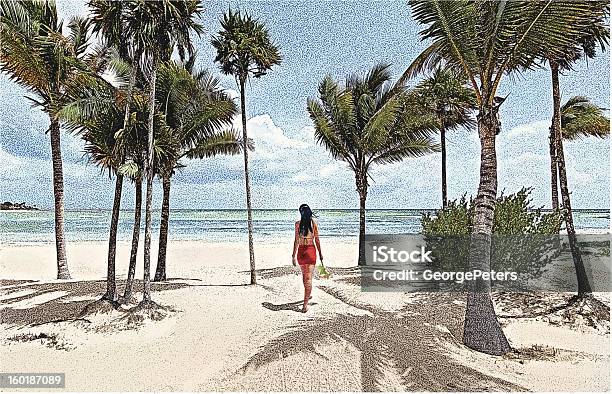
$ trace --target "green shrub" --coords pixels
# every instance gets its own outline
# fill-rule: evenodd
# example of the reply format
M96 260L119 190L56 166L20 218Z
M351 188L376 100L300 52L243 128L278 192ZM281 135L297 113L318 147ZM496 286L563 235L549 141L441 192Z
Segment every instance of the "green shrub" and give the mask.
M514 194L498 196L494 216L491 256L491 269L497 271L516 271L528 280L537 278L543 273L547 264L558 255L559 243L558 235L562 222L562 215L560 211L544 213L541 208L534 208L530 197L531 189L524 188ZM434 265L437 269L457 271L469 270L469 259L470 235L473 227L474 215L473 199L464 196L458 200L451 201L445 209L438 210L435 214L423 214L421 221L424 236L428 249L432 251Z

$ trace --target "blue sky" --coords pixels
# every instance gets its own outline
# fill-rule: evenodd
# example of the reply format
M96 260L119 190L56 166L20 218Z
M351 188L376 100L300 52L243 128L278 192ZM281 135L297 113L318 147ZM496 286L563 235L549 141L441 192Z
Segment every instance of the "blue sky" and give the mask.
M304 201L317 208L357 208L353 176L344 163L335 161L314 142L312 125L305 110L306 98L315 95L318 83L326 73L339 80L351 72L363 72L377 62L390 62L396 78L425 45L418 38L419 26L411 19L409 7L402 1L311 1L307 2L259 1L206 1L203 21L207 33L195 41L199 56L198 65L212 70L220 76L223 86L236 92L233 78L220 75L213 61L215 51L210 45L210 35L219 30L219 18L229 6L245 9L266 23L274 40L280 45L284 61L267 75L250 83L247 94L248 130L256 145L251 164L254 208L295 208ZM510 94L501 111L502 132L498 138L499 188L509 194L524 186L533 187L534 204L550 206L547 136L551 113L550 73L546 68L507 78L498 95ZM24 201L43 207L52 207L51 166L46 117L22 97L26 92L2 75L0 79L0 161L3 165L0 181L3 200ZM241 157L221 157L186 163L187 167L173 179L172 208L241 208L245 205ZM372 208L431 208L439 206L440 194L440 154L375 168L367 205ZM610 208L609 140L584 139L566 144L566 157L574 207L579 208ZM83 159L81 140L67 134L62 135L67 208L109 208L112 203L112 181ZM448 183L450 199L477 192L479 145L475 131L458 131L448 136ZM562 101L579 94L588 96L598 105L609 109L609 52L596 59L580 63L561 79ZM84 2L57 0L61 17L87 13ZM131 206L133 199L132 189L127 187L123 206ZM155 204L161 203L160 186L156 185Z

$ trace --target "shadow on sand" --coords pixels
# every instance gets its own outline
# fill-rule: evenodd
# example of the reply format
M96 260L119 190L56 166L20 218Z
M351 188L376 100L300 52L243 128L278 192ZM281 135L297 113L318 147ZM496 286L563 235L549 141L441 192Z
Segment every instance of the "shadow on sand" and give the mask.
M263 390L268 384L259 369L273 363L284 363L283 359L292 355L308 354L326 358L321 352L326 345L354 348L359 356L360 373L355 384L362 390L368 392L381 391L390 372L398 378L403 390L410 391L525 391L523 387L462 364L451 355L455 349L463 348L461 341L463 327L464 303L458 302L466 297L461 294L436 294L428 293L414 294L413 301L399 310L391 311L382 310L372 305L358 302L359 288L353 285L351 289L340 288L329 282L316 287L343 303L368 313L362 314L338 314L331 317L322 317L293 324L286 332L267 342L248 360L238 372L241 377L230 383L229 390L237 383L239 388L256 387ZM277 305L264 302L263 307L272 310L297 310L301 301ZM267 277L281 276L283 270L273 269L265 272ZM318 387L323 391L336 391L338 387ZM345 270L344 275L354 274L356 270ZM292 386L287 386L286 390L291 391ZM284 369L279 365L272 368ZM342 360L342 364L350 365Z
M3 305L8 305L0 309L0 323L13 327L18 326L35 325L79 319L80 314L86 306L99 299L104 293L106 289L106 280L74 281L46 283L22 280L1 280L0 284L3 295ZM178 282L152 282L151 291L160 291L173 290L197 285ZM142 286L142 281L136 280L133 285L137 292ZM118 290L122 290L125 284L125 280L117 280ZM12 298L11 294L16 294Z

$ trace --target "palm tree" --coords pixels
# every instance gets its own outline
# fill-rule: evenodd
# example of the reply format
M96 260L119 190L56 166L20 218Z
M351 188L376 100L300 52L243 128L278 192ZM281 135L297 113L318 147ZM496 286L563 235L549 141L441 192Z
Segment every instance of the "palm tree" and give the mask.
M489 270L493 215L497 193L497 161L495 147L496 136L501 130L498 112L504 100L495 95L505 75L537 67L536 61L545 57L562 55L565 48L575 42L591 22L591 7L588 2L534 1L511 1L507 2L489 1L474 2L470 1L409 0L415 21L427 26L421 31L422 40L431 40L430 45L418 56L406 71L400 81L443 64L466 75L475 92L478 111L477 119L481 150L480 182L475 200L475 215L470 252L470 260L474 269ZM499 355L509 352L510 346L497 320L490 294L490 285L488 281L481 280L476 283L474 290L468 295L463 340L468 347L490 354Z
M590 8L586 15L591 18L591 22L583 28L581 35L563 48L563 52L559 54L549 54L546 58L550 64L551 73L553 104L553 114L549 137L551 161L551 192L553 209L559 209L557 182L559 182L567 233L578 282L578 295L583 296L591 293L591 287L585 270L574 227L570 196L566 172L566 166L563 148L563 140L561 120L561 98L559 78L560 70L571 70L572 65L582 57L589 58L595 57L598 45L604 50L608 42L609 38L608 18L609 14L609 1L586 1Z
M123 128L121 112L117 106L111 104L106 110L97 112L93 117L88 118L83 123L83 132L82 137L85 142L85 151L89 157L89 161L101 167L102 171L108 171L109 178L114 174L117 180L115 186L112 215L110 229L107 280L107 288L102 300L110 302L113 306L117 307L115 268L114 260L116 247L116 237L118 228L119 210L121 197L122 177L118 170L123 158L121 143L116 137L119 130Z
M190 37L191 30L199 34L203 31L202 26L194 20L201 14L202 8L198 0L162 0L158 1L136 1L128 5L125 34L134 42L136 47L142 48L147 60L147 68L149 72L149 110L147 146L145 165L143 169L146 180L145 215L144 266L143 294L142 307L152 306L150 290L150 272L152 205L153 182L154 172L153 166L154 162L154 128L156 108L156 95L155 91L157 72L160 61L168 61L175 48L183 61L187 51L190 55L194 52Z
M230 9L223 17L221 21L222 30L217 35L213 37L211 42L217 53L215 61L219 63L221 71L225 74L234 76L240 92L242 121L244 166L247 214L249 252L251 276L251 284L256 284L254 248L253 243L253 230L250 183L248 164L248 142L245 89L247 80L251 77L258 78L264 75L275 65L280 64L281 58L278 47L271 40L267 29L263 23L240 11L234 12Z
M82 18L72 18L68 24L69 36L62 35L62 22L58 20L56 5L54 1L1 1L0 6L0 71L5 73L14 81L28 90L34 97L26 96L35 106L40 108L48 115L50 122L48 131L50 136L53 176L57 279L70 279L67 261L64 227L64 192L61 150L60 122L56 114L62 104L66 82L87 68L83 63L88 45L89 25L88 21Z
M122 2L106 0L90 0L89 5L92 18L93 32L98 34L107 46L116 47L121 61L129 62L130 44L124 35L126 14L126 9ZM111 218L107 264L107 292L103 298L112 302L116 301L115 270L117 234L124 175L120 171L116 171L116 181L113 208ZM140 51L137 47L134 51L135 55L130 68L130 75L124 107L124 113L123 124L120 130L117 130L117 137L121 138L122 131L128 127L132 94L139 67ZM119 168L125 160L125 152L117 158L115 169Z
M341 88L330 76L325 77L319 86L319 99L308 99L307 108L315 127L315 139L328 150L335 159L345 161L355 175L356 189L359 196L359 252L358 265L365 265L365 246L366 202L369 183L370 171L373 165L399 162L408 157L419 157L438 150L438 146L432 142L430 136L436 125L430 118L417 116L415 108L409 100L410 96L399 86L392 87L390 83L391 77L388 64L377 64L365 76L351 75L347 77L345 87Z
M588 98L580 96L576 96L569 99L559 110L561 138L555 140L555 161L558 166L564 214L569 243L576 271L578 286L578 298L584 298L592 292L591 286L582 259L582 254L579 247L573 223L573 217L567 180L565 159L563 149L563 140L570 141L586 137L604 138L610 134L610 120L603 113L602 109L590 102Z
M561 122L560 118L561 96L559 84L559 75L561 71L571 71L573 64L582 58L593 59L596 55L598 45L603 51L607 45L609 37L609 31L608 22L606 17L609 13L609 2L605 1L592 1L588 3L593 7L590 13L593 19L582 36L570 45L566 47L563 53L547 57L551 71L553 102L553 118L551 123L549 139L551 162L551 186L552 208L559 209L558 192L558 171L557 140L556 136Z
M154 281L166 280L166 257L170 208L170 200L171 178L177 169L185 166L180 160L184 158L188 159L210 157L221 154L240 154L242 143L235 131L222 128L230 126L237 111L236 105L226 92L220 88L218 79L211 76L206 70L192 71L190 66L195 58L191 57L190 64L185 65L177 62L168 62L161 65L157 81L156 94L177 151L164 162L159 163L157 171L162 180L163 193L160 228L158 258Z
M434 114L438 122L438 128L440 135L442 160L441 167L442 195L442 205L445 209L448 201L447 194L447 177L446 164L447 160L446 147L446 132L461 127L471 128L475 123L471 115L475 108L476 101L473 89L466 85L467 80L454 70L437 67L429 77L419 83L415 89L415 93L424 108Z

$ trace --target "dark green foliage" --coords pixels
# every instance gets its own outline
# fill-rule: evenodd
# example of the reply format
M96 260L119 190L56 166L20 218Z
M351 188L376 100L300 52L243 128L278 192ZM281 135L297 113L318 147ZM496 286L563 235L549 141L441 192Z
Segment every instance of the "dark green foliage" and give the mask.
M493 230L493 235L521 235L525 234L554 235L558 234L562 221L562 217L561 212L543 213L541 208L533 208L529 197L532 189L530 188L523 188L516 193L506 196L502 195L498 198L496 208L494 219Z
M558 211L544 213L541 208L534 208L529 197L532 189L524 188L514 194L498 197L494 216L491 259L491 269L495 271L517 271L523 280L536 279L545 271L546 266L559 252L559 239L558 235L562 221L562 213ZM449 202L448 207L433 214L424 214L421 221L425 240L434 258L434 265L436 269L448 271L466 271L470 269L469 258L470 237L474 216L473 200L465 197Z

